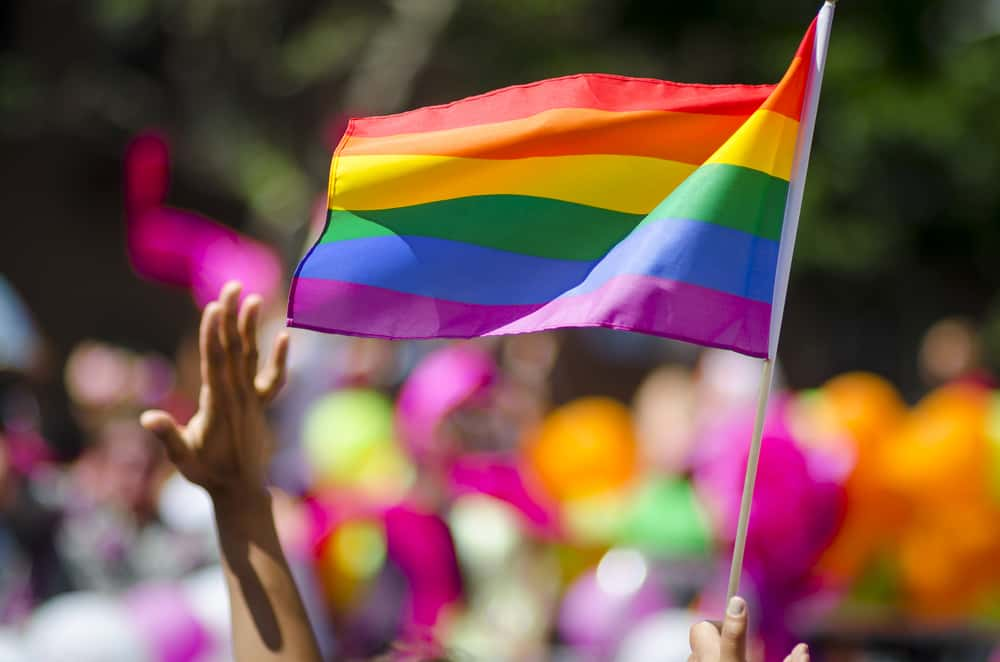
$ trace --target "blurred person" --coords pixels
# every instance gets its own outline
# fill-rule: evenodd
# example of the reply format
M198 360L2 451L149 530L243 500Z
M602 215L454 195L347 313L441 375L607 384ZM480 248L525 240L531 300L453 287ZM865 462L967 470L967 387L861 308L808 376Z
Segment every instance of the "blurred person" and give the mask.
M633 400L632 407L642 459L650 466L671 474L682 472L689 467L689 455L696 438L695 426L697 406L694 380L689 370L681 366L665 365L653 370L640 385Z
M730 351L717 349L706 349L700 355L694 372L696 400L696 424L699 429L709 427L733 413L752 408L756 403L760 386L761 369L759 360ZM781 379L776 373L774 380L774 391L780 391Z
M983 365L983 348L978 328L969 320L961 318L945 318L932 325L925 334L921 342L919 353L919 365L921 374L926 384L933 387L952 382L959 381L993 389L998 385L996 380Z
M116 345L92 340L85 340L74 347L66 361L64 372L65 387L73 406L73 412L82 427L93 435L106 422L115 418L131 418L134 411L155 405L164 406L175 389L175 371L163 357L153 354L140 354Z
M26 374L33 374L39 370L44 362L45 348L36 325L27 307L11 284L0 274L0 372L14 372Z
M497 407L508 415L511 430L507 434L519 441L525 431L540 423L551 406L552 374L561 349L560 338L555 332L523 334L504 337L502 347L502 371L505 377L497 398Z
M52 500L62 510L56 541L75 588L85 590L122 590L141 580L156 578L177 578L213 558L213 550L206 548L205 536L165 525L160 520L159 507L160 489L164 482L162 453L143 429L132 421L116 419L104 424L93 444L70 466L67 474L53 491Z
M45 444L39 439L24 437L24 433L0 418L0 624L15 624L24 619L37 604L70 588L70 581L56 546L55 533L60 513L48 503L37 479L45 456L33 457L36 451L45 451L44 447L36 449L36 444Z
M191 503L176 480L169 480L172 471L154 438L135 421L136 412L155 405L179 415L194 410L184 390L191 378L186 373L185 343L181 343L175 367L158 355L137 353L123 347L95 341L83 341L72 350L64 370L66 388L73 402L74 415L90 437L81 453L49 487L49 501L61 511L56 543L77 590L123 590L139 580L176 578L215 558L214 543L203 529L191 528ZM188 510L187 517L176 517L177 509Z

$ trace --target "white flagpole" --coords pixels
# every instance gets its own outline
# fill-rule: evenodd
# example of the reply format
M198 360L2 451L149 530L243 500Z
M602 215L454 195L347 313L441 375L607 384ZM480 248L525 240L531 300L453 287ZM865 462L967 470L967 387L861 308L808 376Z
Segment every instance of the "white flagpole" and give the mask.
M738 593L743 562L750 511L760 452L762 434L771 387L773 366L776 355L788 285L791 264L805 184L820 94L836 0L826 0L818 16L813 50L804 102L783 221L773 295L769 335L768 356L762 363L762 371L755 423L748 458L727 593L727 600Z
M796 148L783 221L772 302L772 313L770 325L768 359L774 361L776 354L788 287L789 276L813 138L816 117L836 0L827 0L818 15L812 61L810 65L807 93L805 97Z

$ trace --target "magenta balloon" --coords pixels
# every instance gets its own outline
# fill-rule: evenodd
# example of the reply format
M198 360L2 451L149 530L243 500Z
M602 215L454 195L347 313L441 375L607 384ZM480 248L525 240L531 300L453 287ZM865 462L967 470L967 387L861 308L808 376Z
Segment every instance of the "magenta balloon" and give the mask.
M202 224L188 214L180 213L168 208L154 208L129 218L127 225L127 240L130 262L139 275L150 280L180 287L189 288L192 284L192 250L199 250L204 241Z
M257 293L266 299L275 295L281 286L283 268L277 253L268 246L195 212L164 206L168 190L170 161L168 144L156 134L142 134L130 143L125 155L124 185L126 202L127 242L129 257L134 269L142 276L151 280L190 289L198 305L202 307L217 297L223 285L230 280L239 280L244 284L243 294Z
M497 366L488 353L470 344L449 345L432 353L417 366L402 387L397 403L396 421L399 434L416 460L422 460L439 441L439 427L448 414L488 389L497 377Z
M196 619L180 588L165 584L150 584L135 588L125 596L125 607L131 620L149 646L158 662L197 662L210 647L212 637Z
M217 297L223 285L230 280L239 280L243 285L243 295L256 293L267 299L275 296L281 284L282 264L276 253L269 247L197 214L167 207L161 207L144 212L128 221L128 242L130 259L137 272L148 279L190 289L198 305L202 308Z
M450 479L452 492L457 495L472 493L484 494L505 502L517 510L536 533L546 538L558 538L561 533L557 507L543 496L529 487L520 469L511 458L495 455L466 454L457 458L450 468Z
M225 283L234 279L243 284L242 295L258 294L266 301L272 299L277 293L281 285L283 267L276 253L266 245L246 237L221 228L214 228L200 250L192 256L192 292L198 306L203 307L217 298Z
M839 528L846 506L843 471L831 471L831 463L840 461L826 453L798 444L789 426L790 398L778 395L769 409L764 427L759 466L753 495L744 562L744 595L756 597L754 610L767 659L781 659L788 651L791 616L797 604L807 597L813 598L813 610L819 601L814 599L829 591L815 565ZM699 441L695 459L694 481L700 495L716 518L716 529L723 539L723 549L729 550L735 535L749 444L753 431L754 411L745 411L723 421ZM728 568L720 567L719 587L708 593L718 595L717 609L722 610L723 579Z
M798 445L788 425L790 400L786 397L778 397L769 409L764 429L759 466L753 497L746 552L746 567L762 585L759 590L768 591L774 582L796 581L807 576L826 547L830 543L842 520L846 502L843 486L831 478L837 473L828 471L821 463L831 460ZM748 412L721 425L703 440L696 462L694 478L700 495L715 507L710 509L718 520L716 528L726 541L731 541L735 533L747 460L747 451L753 428L753 412Z
M460 600L462 593L461 577L453 541L447 525L438 515L411 504L401 504L386 510L383 517L385 529L388 555L406 577L409 595L406 623L411 632L425 632L434 625L445 607Z

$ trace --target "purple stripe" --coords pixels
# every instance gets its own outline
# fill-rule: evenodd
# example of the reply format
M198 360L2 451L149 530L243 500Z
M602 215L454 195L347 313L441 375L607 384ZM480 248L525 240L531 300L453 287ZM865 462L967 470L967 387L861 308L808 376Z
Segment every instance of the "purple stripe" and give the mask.
M401 339L458 338L542 331L563 327L604 327L634 331L732 350L756 357L766 357L771 305L698 286L649 276L622 275L610 280L597 290L540 304L520 305L478 305L442 300L364 285L301 277L294 280L289 301L289 325L333 333Z

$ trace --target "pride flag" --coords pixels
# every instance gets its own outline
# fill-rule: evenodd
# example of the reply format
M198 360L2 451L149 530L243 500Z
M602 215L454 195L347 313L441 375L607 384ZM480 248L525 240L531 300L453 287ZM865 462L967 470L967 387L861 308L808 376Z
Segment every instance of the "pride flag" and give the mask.
M510 87L447 104L388 116L353 119L334 154L330 173L328 221L324 231L297 269L290 294L289 325L329 332L400 339L457 338L538 331L562 327L608 327L664 336L767 357L783 224L799 136L801 119L813 69L814 22L778 85L699 85L598 74L581 74Z

